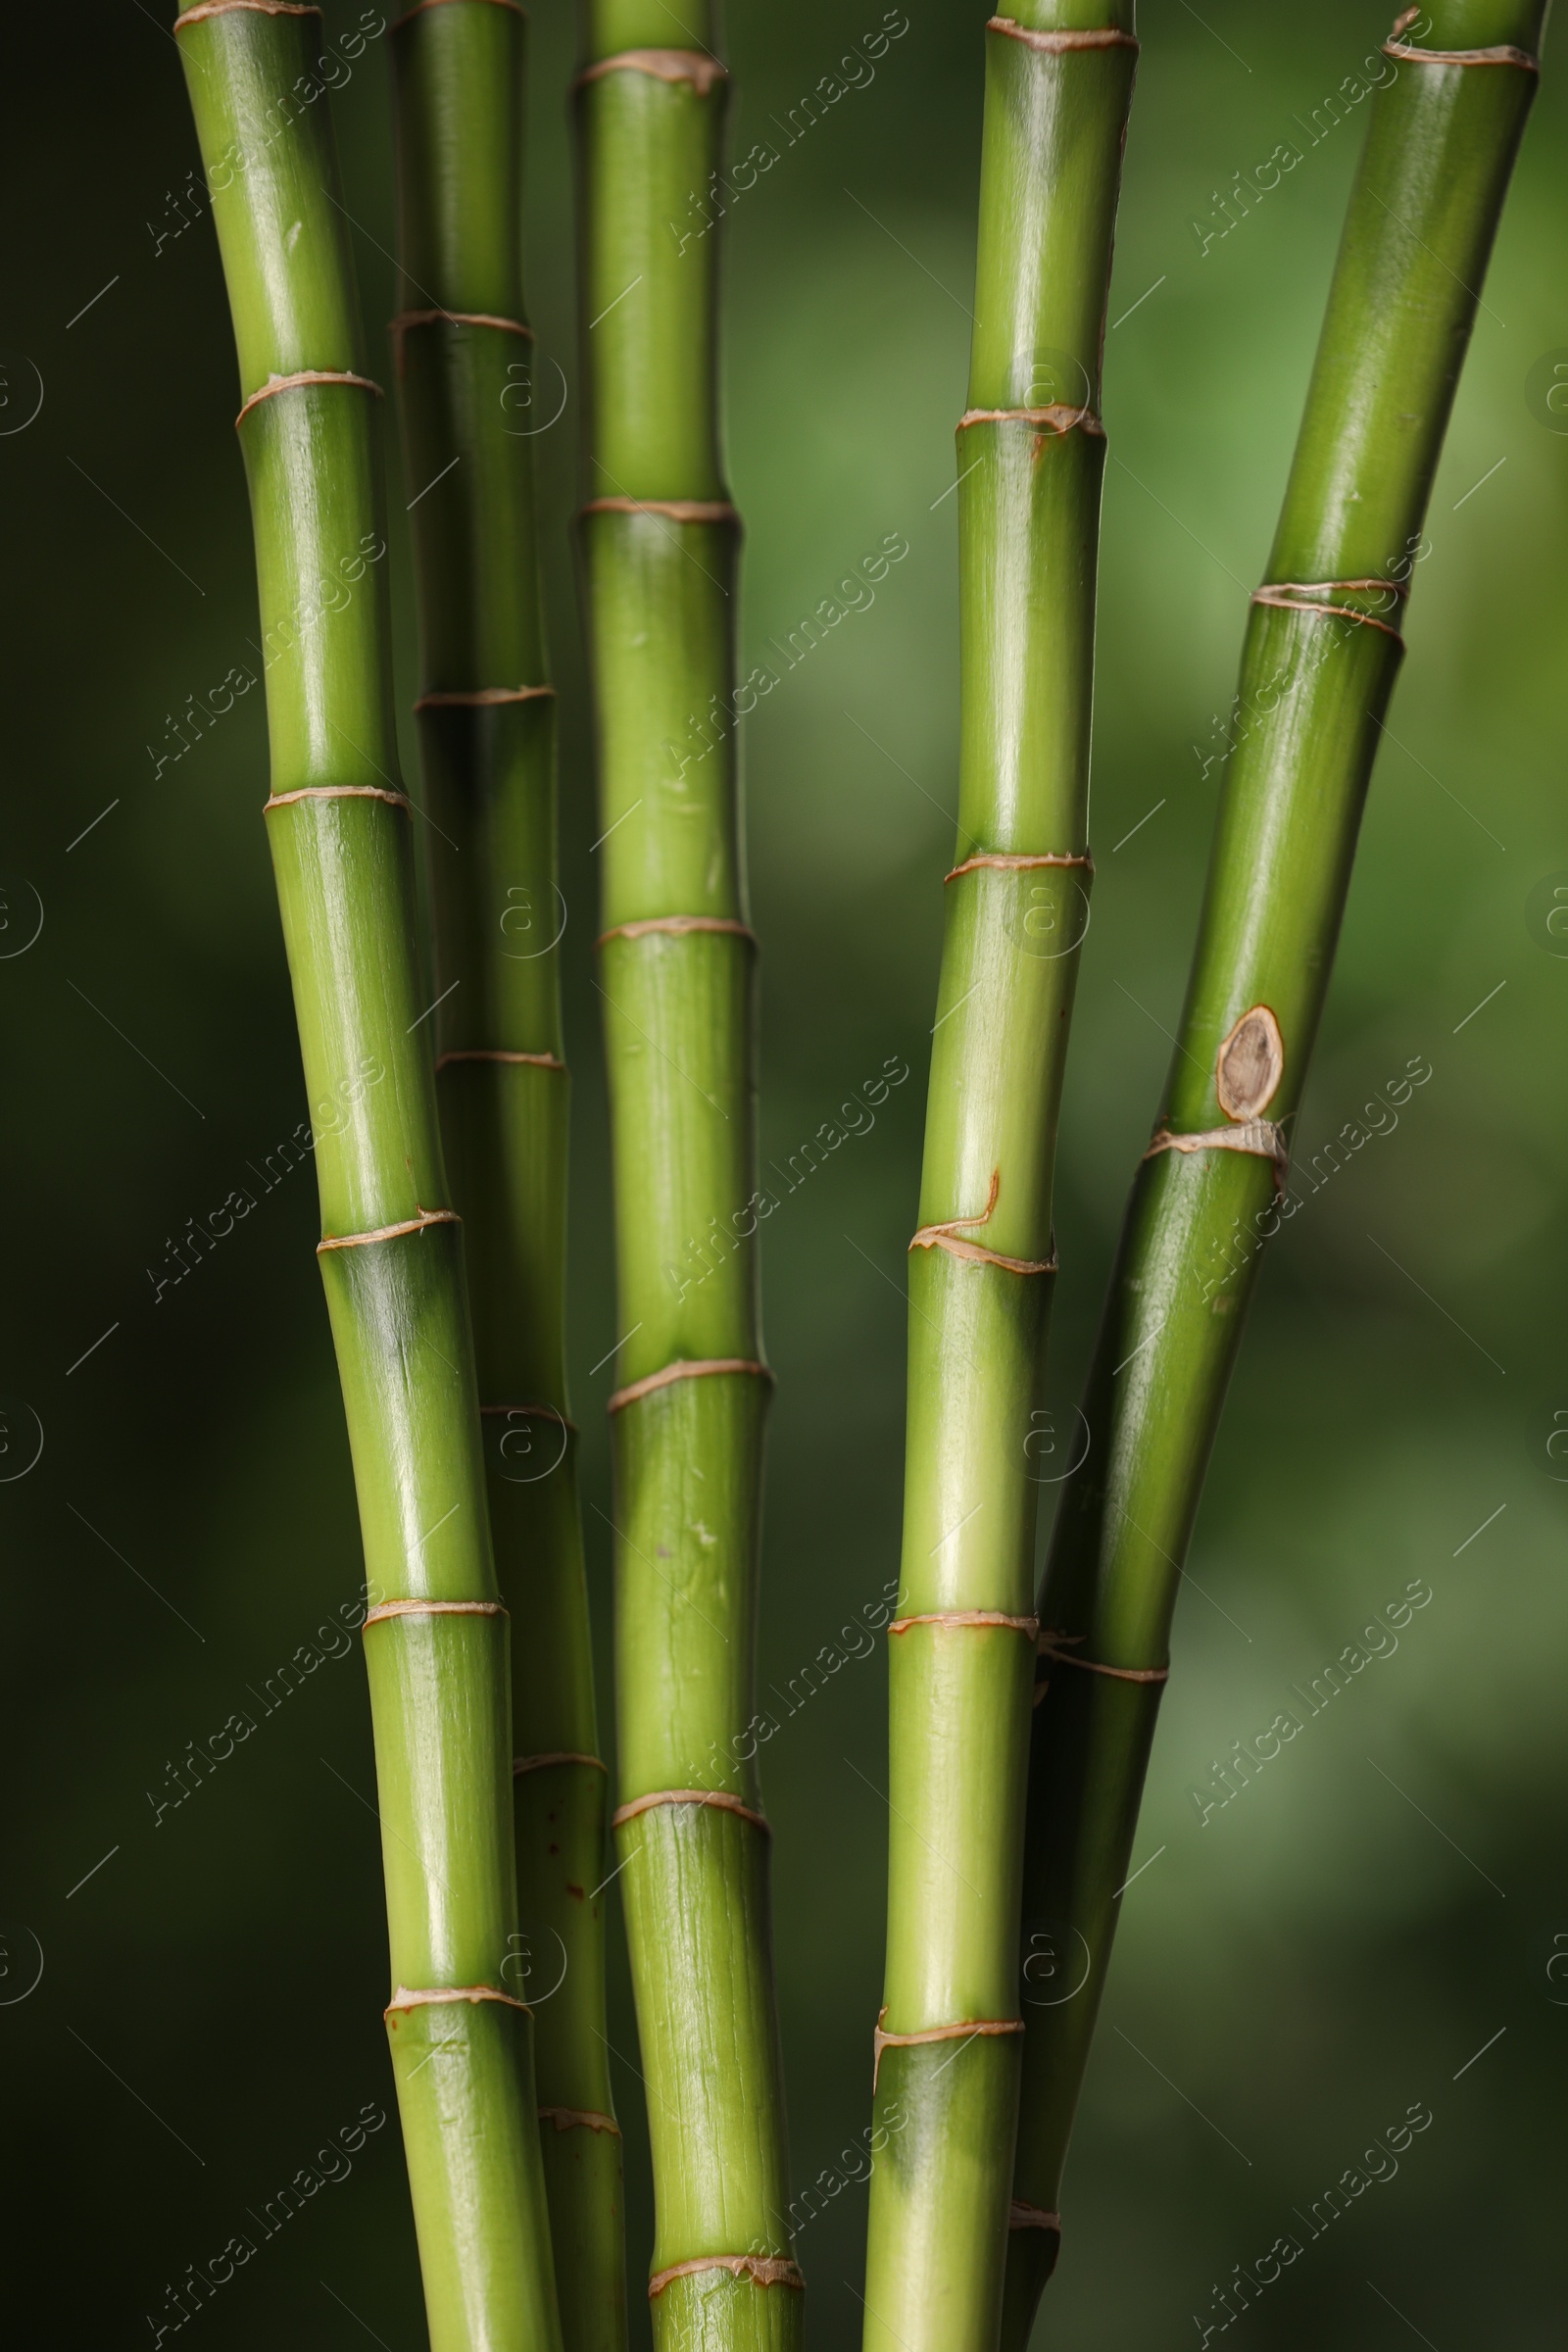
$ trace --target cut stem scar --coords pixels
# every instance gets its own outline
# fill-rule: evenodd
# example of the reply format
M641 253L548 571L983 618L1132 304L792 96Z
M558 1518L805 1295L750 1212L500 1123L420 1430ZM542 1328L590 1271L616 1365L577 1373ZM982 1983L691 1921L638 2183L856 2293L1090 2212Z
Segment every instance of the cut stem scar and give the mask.
M318 1246L317 1255L340 1250L368 1246L420 1232L429 1226L448 1223L460 1224L464 1221L457 1212L448 1208L428 1211L421 1210L415 1218L370 1231L353 1235L324 1237Z
M675 1789L645 1794L618 1807L612 1815L612 1829L618 1829L649 1810L673 1805L703 1806L733 1812L770 1838L772 1829L764 1816L727 1792Z

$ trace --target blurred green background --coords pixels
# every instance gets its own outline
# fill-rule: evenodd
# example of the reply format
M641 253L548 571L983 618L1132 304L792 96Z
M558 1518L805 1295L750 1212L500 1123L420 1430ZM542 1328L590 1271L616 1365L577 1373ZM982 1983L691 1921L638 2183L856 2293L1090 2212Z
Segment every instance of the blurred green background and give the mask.
M5 88L0 451L7 586L0 1053L4 1057L4 1857L0 1857L4 2335L15 2345L149 2343L167 2284L208 2259L303 2166L335 2174L192 2326L233 2351L425 2342L395 2121L342 2168L323 2151L368 2104L391 2114L377 1824L363 1669L330 1657L183 1806L154 1818L168 1764L220 1729L362 1575L307 1164L182 1283L153 1292L189 1218L204 1218L307 1117L260 810L267 759L259 692L159 769L172 721L248 658L257 626L228 321L175 52L160 8L19 12ZM1568 946L1544 928L1553 877L1568 881L1568 417L1552 419L1544 387L1568 363L1568 87L1548 70L1478 323L1417 577L1409 656L1377 769L1329 1015L1298 1145L1302 1210L1274 1246L1215 1455L1040 2343L1143 2347L1191 2343L1213 2287L1251 2263L1414 2102L1434 2121L1240 2324L1256 2346L1560 2341L1562 2134L1568 2085L1568 1280L1560 1194ZM764 941L763 1150L784 1161L889 1055L907 1061L873 1131L848 1143L764 1227L771 1447L761 1678L783 1689L897 1571L905 1247L956 798L955 422L964 400L985 13L909 2L873 80L849 89L726 222L732 479L747 519L746 644L785 636L889 532L910 550L748 724L749 825L757 924ZM1365 110L1308 142L1330 94L1387 31L1390 1L1150 0L1128 156L1111 333L1095 839L1101 865L1068 1073L1054 1384L1068 1426L1125 1190L1159 1101L1219 780L1214 735L1231 695L1249 587L1261 575ZM880 1996L885 1674L879 1649L833 1674L765 1755L796 2183L839 2171L869 2117L870 2034ZM596 921L580 633L570 561L576 414L566 88L573 34L564 7L534 17L531 304L560 418L539 434L556 674L562 686L568 1031L576 1068L572 1307L588 1497L609 1509L602 1407L615 1333L596 1001L587 985ZM880 3L735 12L736 139L749 146L883 22ZM335 106L373 368L392 314L385 39L370 40ZM1432 1599L1234 1803L1201 1823L1191 1793L1414 1578ZM821 2352L858 2341L863 2189L845 2186L803 2232ZM633 2271L650 2243L635 2031L617 1943L617 2092L627 2128ZM1433 1073L1387 1128L1311 1192L1309 1158L1416 1055ZM1286 140L1302 162L1207 250L1218 198ZM405 708L415 691L404 485L388 434ZM608 1610L607 1526L588 1517L600 1634Z

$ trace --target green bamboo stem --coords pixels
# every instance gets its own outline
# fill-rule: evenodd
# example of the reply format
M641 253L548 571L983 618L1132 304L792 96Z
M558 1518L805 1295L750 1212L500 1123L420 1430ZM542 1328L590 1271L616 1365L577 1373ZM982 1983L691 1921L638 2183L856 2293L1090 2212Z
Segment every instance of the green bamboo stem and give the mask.
M603 1910L609 1777L600 1759L576 1469L564 1358L568 1079L562 1055L554 693L547 680L534 504L532 342L523 308L520 244L525 16L508 0L446 0L409 14L392 30L398 147L400 307L393 342L413 506L423 672L416 716L430 810L439 1038L437 1092L455 1200L466 1220L491 1526L512 1627L516 1866L529 1992L538 1994L534 2032L541 2135L565 2352L617 2352L625 2337L621 2152L607 2060Z
M1155 1141L1137 1173L1085 1397L1090 1449L1066 1488L1041 1592L1042 1685L1032 1745L1023 1913L1026 2037L1004 2349L1021 2352L1058 2245L1060 2175L1106 1968L1163 1682L1175 1594L1263 1243L1290 1210L1284 1159L1326 993L1378 731L1402 652L1399 616L1485 270L1535 82L1544 0L1429 0L1416 53L1392 36L1352 196L1278 534L1249 619L1242 662L1239 739L1226 777L1194 969Z
M355 1469L369 1603L366 1632L387 1895L392 1999L386 2012L434 2352L556 2352L560 2337L534 2105L529 2013L506 1983L516 1931L506 1619L497 1592L486 1511L461 1226L448 1202L416 949L411 812L398 781L373 385L364 373L326 94L313 76L319 15L271 0L214 0L175 23L227 279L243 398L239 426L254 518L271 760L268 824L312 1111L323 1231L320 1256Z
M670 228L718 164L727 77L708 48L669 48L673 21L659 0L589 0L580 80L582 309L588 470L580 548L595 691L604 865L601 971L612 1128L621 1387L612 1400L616 1503L618 1804L614 1824L649 2113L658 2220L649 2285L656 2344L707 2352L792 2352L801 2340L802 2281L790 2254L785 2135L768 1916L768 1851L751 1726L762 1437L770 1379L761 1360L756 1235L754 1102L755 942L746 921L734 723L734 620L739 526L721 476L716 395L716 239L684 257ZM691 1244L725 1237L710 1274L693 1279ZM708 8L681 18L690 40L713 38ZM716 739L700 753L697 720Z
M1105 440L1100 419L1101 365L1120 162L1137 57L1131 0L1032 0L986 27L986 99L969 409L958 429L961 628L960 810L955 867L949 878L919 1214L909 1264L908 1411L902 1584L891 1639L890 1839L885 2000L876 2036L875 2123L887 2135L871 2173L865 2336L868 2352L992 2352L1000 2322L1020 2050L1016 1942L1034 1638L1031 1590L1038 1486L1030 1480L1029 1439L1040 1396L1054 1259L1052 1191L1058 1104L1092 866L1086 844L1097 552Z

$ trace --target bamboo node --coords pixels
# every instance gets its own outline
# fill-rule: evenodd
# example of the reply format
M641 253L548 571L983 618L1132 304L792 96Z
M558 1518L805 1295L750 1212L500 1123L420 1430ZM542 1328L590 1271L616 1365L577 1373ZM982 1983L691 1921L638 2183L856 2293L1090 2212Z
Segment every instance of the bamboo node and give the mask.
M368 390L378 398L384 397L382 388L371 379L351 371L321 370L306 370L283 376L270 375L265 384L246 398L235 420L236 429L252 410L280 393L294 389L318 386L347 386ZM261 0L212 0L213 8L258 6ZM269 13L281 13L272 8ZM314 9L304 13L319 13Z
M1345 591L1389 590L1399 586L1399 592L1406 592L1401 585L1388 581L1326 582L1316 589L1299 590L1294 583L1267 584L1252 592L1250 603L1287 611L1326 614L1375 628L1402 643L1401 632L1385 619L1352 607L1320 600L1336 589Z
M595 942L596 948L603 948L611 939L621 938L634 939L661 933L678 936L694 933L712 933L738 936L757 946L757 937L748 925L734 918L700 915L676 915L642 919L614 926L603 933Z
M285 793L271 795L264 806L263 814L272 809L308 801L360 798L381 801L403 809L412 816L412 803L404 793L379 787L362 786L315 786L295 789Z
M414 19L433 7L448 4L448 0L416 0L416 4L394 22L390 29L395 34ZM498 5L520 17L526 18L526 11L520 4L520 0L491 0L491 4Z
M556 1407L546 1404L530 1403L501 1404L482 1404L478 1407L481 1416L514 1416L551 1421L571 1434L577 1434L577 1425Z
M1023 27L1011 19L995 15L984 29L1015 39L1030 48L1045 54L1062 54L1125 47L1139 52L1140 44L1135 35L1123 29L1111 27L1049 31Z
M600 1757L591 1754L566 1751L559 1751L526 1757L514 1757L513 1763L514 1779L536 1770L564 1765L591 1767L599 1772L608 1774L608 1767Z
M709 53L698 50L649 47L626 50L590 65L579 74L572 85L574 92L611 74L625 71L641 73L669 83L692 82L698 97L706 97L716 83L728 79L727 69Z
M536 1066L564 1074L566 1063L553 1054L490 1049L451 1049L438 1055L434 1066L437 1074L449 1064L468 1062L511 1064Z
M1170 1668L1131 1668L1107 1664L1077 1655L1070 1645L1083 1642L1088 1637L1067 1634L1059 1630L1047 1629L1038 1635L1038 1652L1042 1657L1115 1679L1146 1685L1162 1684L1169 1679Z
M389 322L388 332L400 334L417 326L436 323L450 323L492 328L510 332L533 341L535 332L527 323L502 315L459 312L440 308L432 308L400 313Z
M239 10L275 16L321 16L321 9L316 5L302 5L299 0L202 0L202 4L183 12L176 18L173 29L175 34L195 22Z
M608 1400L607 1412L615 1413L652 1393L673 1383L692 1378L729 1374L744 1374L761 1378L771 1384L775 1376L765 1364L748 1359L726 1358L722 1359L681 1359L612 1394Z
M989 868L1010 871L1020 871L1038 868L1080 868L1094 873L1093 855L1087 850L1083 853L1050 853L1034 855L1020 855L985 853L975 854L953 868L944 878L944 886L971 871Z
M413 1989L399 1985L382 2015L389 2020L394 2014L418 2007L462 2003L475 2005L486 2002L497 2002L514 2008L530 2017L534 2014L528 2004L508 1993L489 1986L450 1987Z
M918 1613L895 1620L886 1629L889 1637L901 1635L914 1627L923 1625L984 1629L999 1628L1025 1633L1033 1642L1037 1640L1041 1629L1036 1616L1015 1615L994 1610L960 1611Z
M907 1250L938 1248L958 1259L990 1265L1020 1275L1053 1274L1058 1270L1054 1250L1046 1261L1029 1261L1002 1254L959 1237L964 1229L986 1225L993 1213L1000 1193L1001 1177L999 1169L993 1171L986 1209L976 1216L959 1218L919 1228Z
M880 2021L887 2014L885 2005L880 2012L873 2037L873 2093L876 2087L882 2054L887 2047L914 2047L952 2039L1004 2036L1025 2033L1023 2020L991 2020L963 2021L905 2034L885 2032Z
M558 2132L563 2132L578 2127L621 2137L620 2126L613 2118L596 2111L582 2111L560 2107L541 2107L538 2111L539 2119L553 2121Z
M783 2285L797 2290L804 2289L805 2279L798 2266L788 2258L748 2255L718 2255L699 2257L670 2266L650 2278L648 2292L650 2300L655 2299L673 2279L710 2270L722 2270L760 2286Z
M1009 2205L1008 2230L1039 2229L1053 2230L1060 2234L1061 2223L1059 2214L1044 2210L1015 2199Z
M1163 1128L1157 1131L1143 1157L1145 1161L1168 1151L1190 1153L1210 1150L1224 1150L1273 1160L1276 1190L1284 1194L1289 1168L1289 1151L1282 1127L1266 1119L1254 1118L1229 1128L1179 1134Z
M432 690L421 695L413 706L415 711L445 708L484 708L518 704L541 698L555 699L557 691L552 684L514 686L470 690Z
M646 1811L670 1805L692 1805L733 1812L771 1838L771 1828L765 1817L735 1796L723 1791L706 1791L691 1789L675 1789L649 1793L623 1804L612 1814L612 1830L621 1828Z
M1442 51L1422 49L1392 37L1383 44L1382 54L1396 60L1434 65L1465 67L1508 66L1539 74L1541 62L1535 55L1515 45L1502 45L1466 51ZM1406 13L1396 27L1396 31L1424 12L1417 10Z
M1062 438L1074 429L1081 429L1092 437L1106 438L1103 423L1091 408L1067 404L1054 404L1036 408L970 410L960 417L956 430L960 432L978 423L1017 421L1028 424L1038 431L1049 431Z
M422 1210L414 1218L360 1234L324 1237L318 1246L317 1255L340 1250L370 1245L419 1232L430 1226L445 1223L460 1224L464 1221L458 1212L448 1209Z
M579 511L579 519L591 514L608 513L662 514L678 523L732 524L739 529L741 520L738 511L726 501L675 500L638 500L623 496L607 496L587 503Z
M382 1603L368 1611L362 1625L362 1632L379 1621L413 1615L470 1615L507 1617L510 1613L502 1603L494 1601L403 1598Z

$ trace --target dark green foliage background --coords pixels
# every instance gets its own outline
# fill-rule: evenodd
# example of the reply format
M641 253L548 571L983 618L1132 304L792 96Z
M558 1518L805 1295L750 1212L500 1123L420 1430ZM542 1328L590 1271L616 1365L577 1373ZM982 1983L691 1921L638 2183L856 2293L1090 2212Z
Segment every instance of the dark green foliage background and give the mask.
M362 1573L308 1166L154 1305L167 1240L205 1217L307 1115L260 811L267 791L261 694L155 779L166 716L246 659L256 631L232 352L210 223L154 254L196 155L175 52L153 4L18 12L9 26L1 301L6 622L1 1382L39 1417L36 1466L3 1486L2 2329L9 2345L150 2342L145 2317L369 2100L391 2105L380 2014L386 1951L363 1669L320 1669L156 1828L148 1793L354 1592ZM1068 2186L1066 2250L1038 2341L1190 2343L1212 2285L1293 2229L1304 2256L1239 2326L1255 2346L1547 2345L1562 2302L1568 1463L1547 1454L1564 1414L1563 1074L1568 963L1542 950L1526 903L1568 863L1568 441L1526 399L1541 355L1568 346L1568 94L1546 75L1450 434L1297 1160L1304 1208L1272 1250L1191 1560L1126 1917ZM910 9L871 86L850 91L736 207L727 228L729 447L748 523L743 642L781 640L890 531L908 539L870 609L853 612L748 726L755 918L764 943L762 1137L781 1163L890 1055L908 1060L873 1131L844 1145L766 1225L766 1320L777 1374L760 1676L803 1691L802 1672L898 1564L904 1249L956 786L953 427L963 402L981 90L981 11ZM1246 595L1261 572L1360 135L1362 110L1307 148L1315 109L1387 28L1388 2L1302 9L1148 0L1112 310L1095 842L1101 856L1067 1084L1054 1383L1068 1423L1123 1196L1157 1103L1199 900ZM764 1757L797 2180L842 2172L866 2120L880 1969L885 1756L881 1648L833 1671ZM561 9L535 15L532 309L571 397L540 440L556 672L563 692L568 1030L576 1075L572 1314L596 1601L608 1611L604 1404L615 1333L592 942L596 929L573 504L575 360L565 94L572 33ZM319 2192L191 2326L213 2346L423 2344L395 2127ZM739 9L730 29L742 152L880 21L878 1ZM1433 1593L1393 1655L1372 1663L1243 1794L1201 1828L1189 1792L1414 1578ZM337 102L373 372L392 310L385 39L374 41ZM802 2234L814 2342L857 2342L863 2189L846 2185ZM1434 2123L1317 2242L1295 2212L1420 2100ZM623 1959L612 2025L631 2174L632 2271L647 2257L650 2196ZM1306 1163L1412 1055L1432 1078L1316 1192ZM1302 163L1204 254L1213 195L1288 139ZM405 710L415 691L404 484L388 438Z

